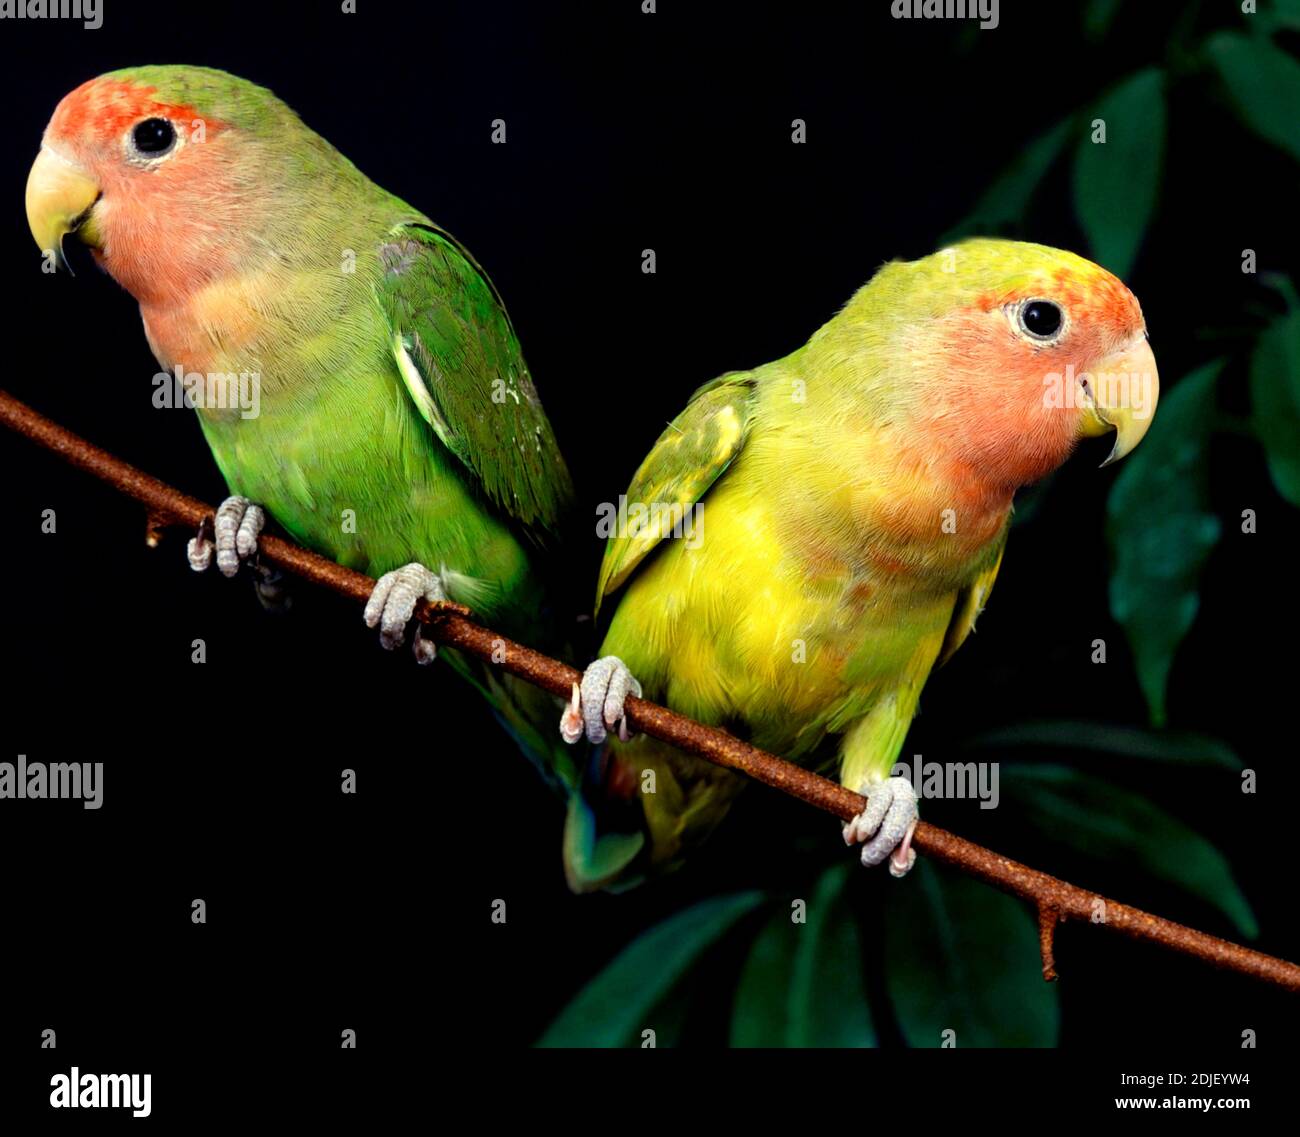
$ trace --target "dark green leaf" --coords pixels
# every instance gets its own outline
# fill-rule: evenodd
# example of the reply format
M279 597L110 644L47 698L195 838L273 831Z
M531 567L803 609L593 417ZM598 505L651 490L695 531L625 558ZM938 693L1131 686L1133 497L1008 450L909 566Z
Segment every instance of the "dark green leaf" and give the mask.
M1097 261L1120 277L1126 276L1131 269L1156 204L1165 139L1164 75L1159 69L1146 69L1129 78L1102 98L1083 123L1074 161L1074 199L1076 212ZM1105 142L1093 142L1094 120L1105 122Z
M1085 35L1091 42L1099 42L1104 39L1120 7L1120 0L1089 0L1084 12L1084 27Z
M1265 6L1261 10L1259 15L1266 18L1274 27L1300 30L1300 0L1266 0Z
M1259 336L1251 359L1250 376L1253 420L1255 431L1264 449L1271 476L1279 493L1294 505L1300 506L1300 312L1294 312L1274 322Z
M985 749L1028 748L1037 751L1079 750L1188 766L1202 766L1238 771L1244 766L1233 750L1219 740L1188 732L1152 731L1088 721L1054 720L1019 724L984 733L971 739L968 745Z
M1107 503L1107 537L1111 552L1110 605L1112 615L1125 631L1134 653L1139 679L1155 726L1166 720L1166 681L1176 651L1199 609L1199 574L1221 531L1218 519L1210 512L1205 474L1208 442L1214 409L1214 383L1223 363L1220 359L1191 373L1162 400L1146 437L1120 470Z
M736 1047L872 1047L877 1041L862 979L862 947L855 919L842 891L855 866L846 862L835 866L821 876L807 905L807 923L795 924L789 911L779 909L755 941L741 975L736 994L731 1027L731 1044Z
M957 1047L1055 1046L1060 1025L1056 989L1043 981L1036 923L1019 901L945 869L935 867L922 858L908 877L891 888L886 917L886 961L889 989L901 1030L911 1047L939 1047L945 1040L944 1031L953 1030Z
M580 1046L610 1047L640 1044L641 1031L657 1026L650 1019L651 1010L665 998L703 952L763 900L763 894L753 891L709 899L678 913L642 934L594 978L555 1019L537 1045L553 1047Z
M1225 32L1214 36L1207 42L1206 51L1221 77L1241 121L1257 135L1298 159L1300 153L1300 64L1286 52L1265 38L1251 38L1234 32Z
M1003 767L1001 787L1007 798L1014 801L1024 821L1048 841L1108 862L1132 865L1173 884L1211 904L1229 918L1244 937L1254 938L1259 930L1251 908L1235 882L1225 857L1206 839L1140 795L1070 767L1049 765Z
M1024 147L1008 167L999 175L982 196L967 217L942 238L944 243L973 234L999 234L1008 226L1021 220L1037 187L1062 151L1071 135L1072 119L1066 119Z

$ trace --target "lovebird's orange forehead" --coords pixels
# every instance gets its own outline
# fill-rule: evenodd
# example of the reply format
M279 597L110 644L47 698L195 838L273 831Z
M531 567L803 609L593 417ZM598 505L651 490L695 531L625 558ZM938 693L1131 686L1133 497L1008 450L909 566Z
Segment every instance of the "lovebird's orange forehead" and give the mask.
M220 130L223 124L208 119L194 106L170 103L158 96L156 87L122 80L101 77L87 81L64 97L56 109L47 129L47 136L56 140L104 142L120 137L133 123L148 117L163 117L187 124L202 117L205 130L209 135Z
M1040 298L1056 301L1075 317L1112 330L1118 335L1130 336L1144 329L1144 321L1138 301L1128 287L1114 275L1096 265L1090 265L1086 271L1063 266L1047 271L1035 273L1011 286L988 291L977 297L976 306L983 311L989 311L1023 299Z

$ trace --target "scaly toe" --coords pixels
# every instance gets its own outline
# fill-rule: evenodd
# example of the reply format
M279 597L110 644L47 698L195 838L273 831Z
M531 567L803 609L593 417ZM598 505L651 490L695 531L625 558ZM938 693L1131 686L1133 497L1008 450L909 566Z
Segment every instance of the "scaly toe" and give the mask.
M894 796L893 787L887 781L871 785L863 791L868 800L866 809L845 826L843 832L845 843L850 845L867 841L877 832L893 801Z
M606 656L592 663L583 674L580 690L580 710L587 738L594 746L602 743L607 736L607 728L618 725L620 738L625 741L630 737L627 730L624 705L628 693L641 696L641 686L624 663L617 656Z
M572 745L582 737L585 731L585 725L582 714L581 705L581 689L578 683L573 683L571 701L562 716L560 723L560 732L565 742Z
M201 523L195 537L191 538L187 544L187 556L191 569L196 572L206 571L211 565L214 553L212 519L206 516Z
M900 855L895 865L902 870L894 875L901 875L910 869L914 853L910 846L911 837L918 817L916 793L908 779L895 777L871 787L868 797L870 807L872 800L888 786L890 801L878 828L862 847L861 860L865 866L873 866L881 863L897 851Z
M422 599L434 604L447 598L441 578L419 563L411 563L380 577L367 602L364 612L364 621L369 628L379 627L381 644L386 650L394 650L403 642L417 603ZM434 645L418 637L413 646L418 660L422 663L431 662L436 651Z
M217 567L224 576L231 577L237 574L240 564L255 553L257 548L257 537L265 523L265 512L246 498L237 495L226 498L217 509L213 525Z
M915 863L917 854L911 843L917 823L914 819L909 826L901 843L890 855L890 861L889 870L892 877L899 878L905 876L911 870Z

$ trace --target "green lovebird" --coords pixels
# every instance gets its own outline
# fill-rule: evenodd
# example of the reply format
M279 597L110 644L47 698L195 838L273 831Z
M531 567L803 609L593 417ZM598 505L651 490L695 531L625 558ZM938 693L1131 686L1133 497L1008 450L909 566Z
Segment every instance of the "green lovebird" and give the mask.
M66 95L53 113L27 184L26 213L39 247L58 259L68 233L88 244L97 262L138 300L149 345L165 373L199 377L189 394L231 495L188 549L192 566L202 571L213 558L227 576L252 556L267 513L294 539L342 564L379 577L364 616L390 650L403 642L417 600L450 597L504 633L553 650L556 619L540 567L573 497L570 478L500 296L468 251L429 218L372 182L268 90L221 71L189 66L145 66L101 75ZM553 733L554 702L536 689L447 651L452 663L487 693L495 709L536 758L564 748ZM412 643L422 663L435 654L417 631Z
M813 767L837 766L842 783L867 796L868 806L843 832L867 865L889 860L896 876L911 868L917 805L911 782L890 775L930 673L964 643L987 601L1002 559L1015 491L1061 465L1082 437L1117 432L1109 462L1124 456L1143 437L1155 408L1159 383L1140 307L1129 289L1106 270L1070 253L1034 244L976 239L911 263L889 263L798 351L762 367L724 375L699 389L642 463L617 511L602 517L609 530L596 604L611 613L600 659L587 669L560 726L566 740L592 743L580 796L572 799L564 849L570 885L580 890L618 885L674 864L721 820L743 779L647 737L628 738L622 707L629 691L741 736L764 749Z

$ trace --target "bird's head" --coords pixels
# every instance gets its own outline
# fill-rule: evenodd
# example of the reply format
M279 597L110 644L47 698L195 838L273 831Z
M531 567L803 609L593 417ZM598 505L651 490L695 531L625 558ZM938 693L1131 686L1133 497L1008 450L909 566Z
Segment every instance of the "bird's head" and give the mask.
M887 264L821 333L822 349L844 354L854 336L869 336L872 357L887 359L892 411L905 417L925 441L958 455L967 466L987 473L993 482L1010 487L1032 482L1063 462L1081 438L1115 432L1116 438L1105 465L1127 455L1147 433L1158 399L1158 377L1140 306L1131 291L1114 275L1075 254L1037 244L975 238L913 262Z
M26 206L29 225L38 245L66 266L61 243L71 233L92 249L97 261L141 300L195 286L230 269L244 251L240 246L274 207L276 195L265 190L288 181L292 171L284 139L308 133L291 110L264 88L218 70L182 66L148 66L109 73L84 83L62 99L51 118L27 183Z

